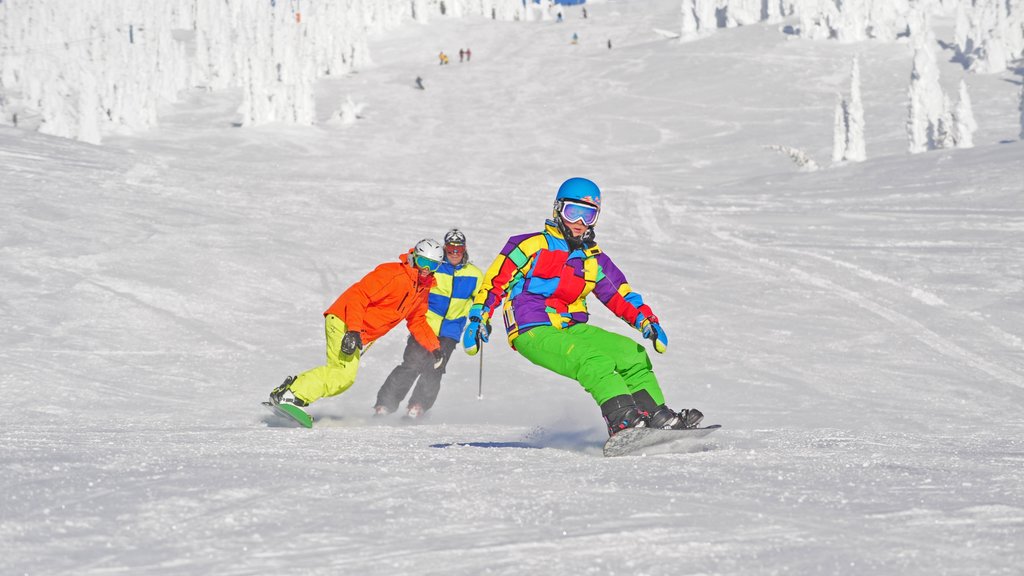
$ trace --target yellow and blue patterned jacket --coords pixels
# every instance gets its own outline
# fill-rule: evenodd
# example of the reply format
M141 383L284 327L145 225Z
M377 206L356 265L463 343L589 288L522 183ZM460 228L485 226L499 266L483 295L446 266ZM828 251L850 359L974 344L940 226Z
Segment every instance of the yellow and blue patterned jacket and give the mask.
M445 260L434 274L436 285L430 292L428 302L427 322L438 336L459 340L466 323L466 317L472 304L472 297L479 286L483 275L481 270L464 258L462 265L454 266Z

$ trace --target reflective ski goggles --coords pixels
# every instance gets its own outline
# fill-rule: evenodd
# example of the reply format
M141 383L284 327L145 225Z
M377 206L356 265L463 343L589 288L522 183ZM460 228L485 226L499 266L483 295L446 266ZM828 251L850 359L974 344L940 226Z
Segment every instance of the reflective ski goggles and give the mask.
M440 266L441 262L436 261L420 255L416 255L414 259L415 267L422 269L426 269L432 272L436 271Z
M568 223L581 222L587 226L592 226L596 224L600 212L599 208L588 204L575 202L568 200L562 200L559 213Z
M465 246L448 244L444 248L445 252L449 255L453 256L457 256L461 255L465 253Z

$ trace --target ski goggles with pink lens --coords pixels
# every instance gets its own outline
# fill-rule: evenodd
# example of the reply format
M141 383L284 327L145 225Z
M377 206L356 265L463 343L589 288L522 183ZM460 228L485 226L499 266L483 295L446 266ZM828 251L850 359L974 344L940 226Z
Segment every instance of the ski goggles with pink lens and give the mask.
M439 262L420 255L416 255L414 259L415 264L417 268L426 269L432 272L434 272L440 267L441 263Z
M581 222L587 226L592 226L596 224L600 211L598 208L589 204L575 202L568 200L562 200L559 213L568 223Z

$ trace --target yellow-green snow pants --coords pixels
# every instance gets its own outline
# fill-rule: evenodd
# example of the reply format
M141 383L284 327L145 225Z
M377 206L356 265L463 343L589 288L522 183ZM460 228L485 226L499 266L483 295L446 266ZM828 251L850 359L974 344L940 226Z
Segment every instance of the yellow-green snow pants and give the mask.
M664 395L652 370L652 364L644 347L630 338L587 324L577 324L562 330L550 326L535 327L521 334L514 340L513 345L520 354L535 364L577 381L594 399L599 405L614 397L646 390L658 407L664 403Z
M360 355L359 349L352 355L343 355L340 350L342 340L347 330L346 323L333 314L325 316L326 353L327 361L326 365L311 369L298 375L295 381L291 384L290 389L296 397L310 403L322 398L340 394L352 386L356 377Z

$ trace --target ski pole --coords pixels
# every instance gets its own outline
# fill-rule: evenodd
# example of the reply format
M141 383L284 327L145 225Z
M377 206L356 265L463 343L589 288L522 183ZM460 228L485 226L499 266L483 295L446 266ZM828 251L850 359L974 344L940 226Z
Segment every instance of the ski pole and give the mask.
M478 390L478 394L477 399L482 401L482 393L483 371L483 348L482 343L478 342L479 352L480 358L479 369Z

